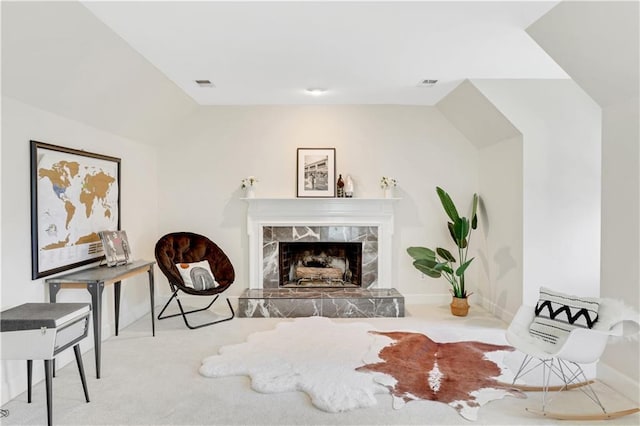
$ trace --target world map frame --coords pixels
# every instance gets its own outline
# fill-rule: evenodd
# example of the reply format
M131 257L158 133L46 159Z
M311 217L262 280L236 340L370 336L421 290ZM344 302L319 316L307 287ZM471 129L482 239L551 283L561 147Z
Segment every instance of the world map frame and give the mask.
M120 212L121 158L114 157L30 140L31 204L31 230L32 280L103 260L105 255L98 232L108 230L120 230Z

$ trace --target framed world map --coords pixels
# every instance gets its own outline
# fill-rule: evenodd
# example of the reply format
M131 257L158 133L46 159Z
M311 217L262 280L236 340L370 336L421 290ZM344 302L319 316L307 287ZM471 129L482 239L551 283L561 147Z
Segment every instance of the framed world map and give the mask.
M120 158L112 157L58 146L31 140L31 207L32 237L32 280L101 260L105 256L99 234L100 230L120 230Z

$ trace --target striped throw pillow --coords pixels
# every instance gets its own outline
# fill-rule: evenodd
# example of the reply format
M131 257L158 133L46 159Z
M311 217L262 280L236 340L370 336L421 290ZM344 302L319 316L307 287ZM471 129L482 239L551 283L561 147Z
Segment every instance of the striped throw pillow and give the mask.
M572 330L579 327L591 329L598 319L599 302L597 298L581 297L561 293L542 287L540 291L540 296L535 308L535 317L529 329L531 335L551 345L558 346L562 345Z

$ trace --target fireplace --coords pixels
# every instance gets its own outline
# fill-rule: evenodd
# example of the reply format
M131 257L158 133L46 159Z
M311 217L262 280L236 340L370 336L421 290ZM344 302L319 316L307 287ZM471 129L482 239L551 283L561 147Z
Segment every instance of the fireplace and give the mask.
M362 250L363 244L359 242L279 242L279 287L292 288L316 287L321 288L333 287L340 288L357 288L361 286L362 257Z
M377 288L379 280L379 228L370 226L262 226L262 288L267 289L292 288L315 288L319 290L334 288Z
M247 223L249 258L249 286L238 299L239 317L293 317L318 315L335 318L360 317L404 317L404 297L395 289L392 274L393 199L324 198L294 199L266 199L252 198L248 200Z

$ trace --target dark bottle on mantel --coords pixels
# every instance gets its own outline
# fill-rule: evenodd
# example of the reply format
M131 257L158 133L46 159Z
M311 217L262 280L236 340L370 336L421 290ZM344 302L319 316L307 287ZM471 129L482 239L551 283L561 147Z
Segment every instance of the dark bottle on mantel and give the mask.
M345 184L342 178L342 175L340 174L337 181L337 197L341 198L345 197L345 193L344 188Z

